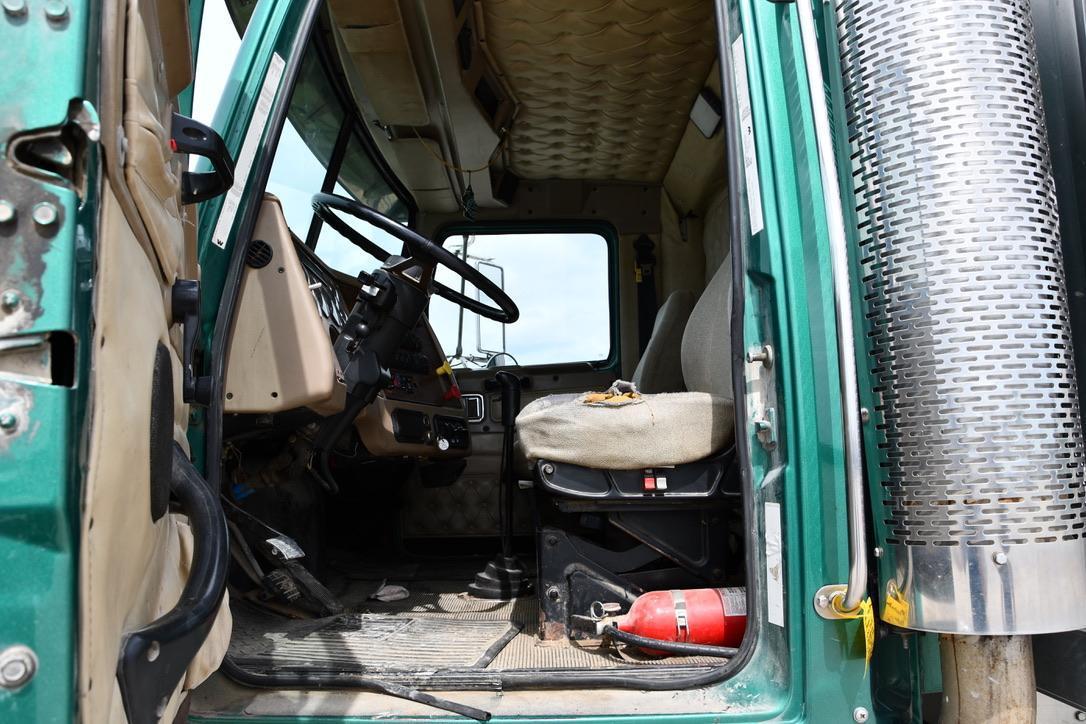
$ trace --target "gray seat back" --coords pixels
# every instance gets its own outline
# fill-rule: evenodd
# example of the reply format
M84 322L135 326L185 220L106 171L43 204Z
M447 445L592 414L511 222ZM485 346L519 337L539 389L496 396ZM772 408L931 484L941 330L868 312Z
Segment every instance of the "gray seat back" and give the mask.
M681 349L681 364L683 377L687 390L710 393L730 400L734 399L732 380L730 321L731 311L731 268L730 259L726 257L716 272L692 311L682 338Z
M687 322L696 301L695 293L688 290L679 290L670 294L658 310L650 339L631 379L642 393L678 392L684 389L683 374L681 360L681 344Z

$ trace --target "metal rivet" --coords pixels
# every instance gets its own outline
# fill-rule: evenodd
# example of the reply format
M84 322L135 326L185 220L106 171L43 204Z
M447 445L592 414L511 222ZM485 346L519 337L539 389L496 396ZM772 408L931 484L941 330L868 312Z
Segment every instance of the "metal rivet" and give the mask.
M57 218L57 209L55 205L49 202L40 202L34 206L32 213L33 220L38 224L44 226L49 226L56 222Z
M1075 721L1086 722L1086 711L1077 711L1075 714Z
M856 707L853 712L853 720L858 724L862 724L868 721L869 715L868 710L863 707Z
M882 557L883 553L883 549L880 547L876 547L874 550L874 555L877 559Z
M67 3L62 0L47 0L44 7L44 11L47 18L52 21L57 22L62 21L68 17L68 8Z
M1001 551L994 553L993 558L994 562L998 565L1003 565L1007 563L1008 557L1006 553Z
M153 662L158 658L161 650L159 642L155 641L152 641L149 646L146 653L146 658L148 662Z
M13 433L17 428L18 424L18 418L13 413L5 412L0 414L0 428L9 434Z
M560 592L558 588L552 585L546 592L547 598L553 602L557 602L560 598Z
M862 423L867 423L870 419L870 411L865 407L860 409L860 415Z
M27 11L27 3L23 0L3 0L2 4L5 14L13 17L17 17L25 15Z
M19 307L21 300L21 296L16 290L6 290L0 297L0 308L6 313L12 313Z
M824 594L819 594L816 599L816 606L819 608L824 609L828 607L830 602L828 595Z
M0 224L10 222L15 219L16 213L16 208L12 203L6 200L0 200Z
M549 463L545 463L542 467L542 472L545 474L550 475L554 473L555 469L553 465Z
M10 690L22 687L35 675L37 668L37 657L31 649L21 645L12 646L0 653L0 687Z

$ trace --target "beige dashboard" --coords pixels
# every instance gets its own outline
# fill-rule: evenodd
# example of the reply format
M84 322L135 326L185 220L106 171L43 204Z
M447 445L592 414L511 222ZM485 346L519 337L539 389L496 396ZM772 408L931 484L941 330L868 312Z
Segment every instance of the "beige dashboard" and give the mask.
M327 269L312 252L294 241L277 198L266 194L247 252L235 322L227 357L224 408L226 413L268 414L306 407L325 417L343 411L346 390L332 344L347 315L342 286L353 294L352 280ZM391 368L392 382L357 418L354 425L365 448L373 455L437 458L463 457L470 454L470 440L465 412L453 372L443 367L446 358L425 316L397 352Z

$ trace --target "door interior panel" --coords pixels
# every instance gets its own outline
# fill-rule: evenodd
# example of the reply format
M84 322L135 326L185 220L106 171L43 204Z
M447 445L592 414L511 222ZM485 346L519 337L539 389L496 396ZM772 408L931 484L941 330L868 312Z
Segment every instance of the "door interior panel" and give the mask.
M117 677L119 653L128 634L161 617L178 603L192 564L195 545L187 517L166 507L163 450L178 444L186 451L189 407L182 398L181 333L169 307L174 280L197 277L190 210L180 204L180 180L184 161L170 150L170 125L177 93L192 81L186 5L182 0L113 2L105 16L123 20L123 53L104 55L112 64L102 69L103 82L114 92L103 92L104 118L122 118L123 174L116 173L115 157L107 151L108 180L101 193L98 226L86 470L80 552L78 697L83 722L119 722L144 718L126 711ZM230 638L230 615L224 602L199 653L181 674L171 695L150 713L171 722L184 693L216 670Z

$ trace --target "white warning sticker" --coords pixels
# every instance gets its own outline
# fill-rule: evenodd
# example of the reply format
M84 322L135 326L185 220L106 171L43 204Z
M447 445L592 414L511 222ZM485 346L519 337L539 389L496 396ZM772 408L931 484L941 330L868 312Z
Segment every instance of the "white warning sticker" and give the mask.
M758 173L757 152L754 134L750 92L748 79L743 36L739 35L732 44L732 63L739 115L739 127L746 184L746 192L751 232L752 236L764 229L764 224Z
M285 63L279 54L273 54L258 97L257 102L238 157L235 166L234 183L225 198L212 235L213 245L225 250L228 236L233 226L254 161L258 145L263 135L283 74Z
M768 620L772 624L784 627L784 583L781 517L780 504L766 502L765 507L765 548Z

